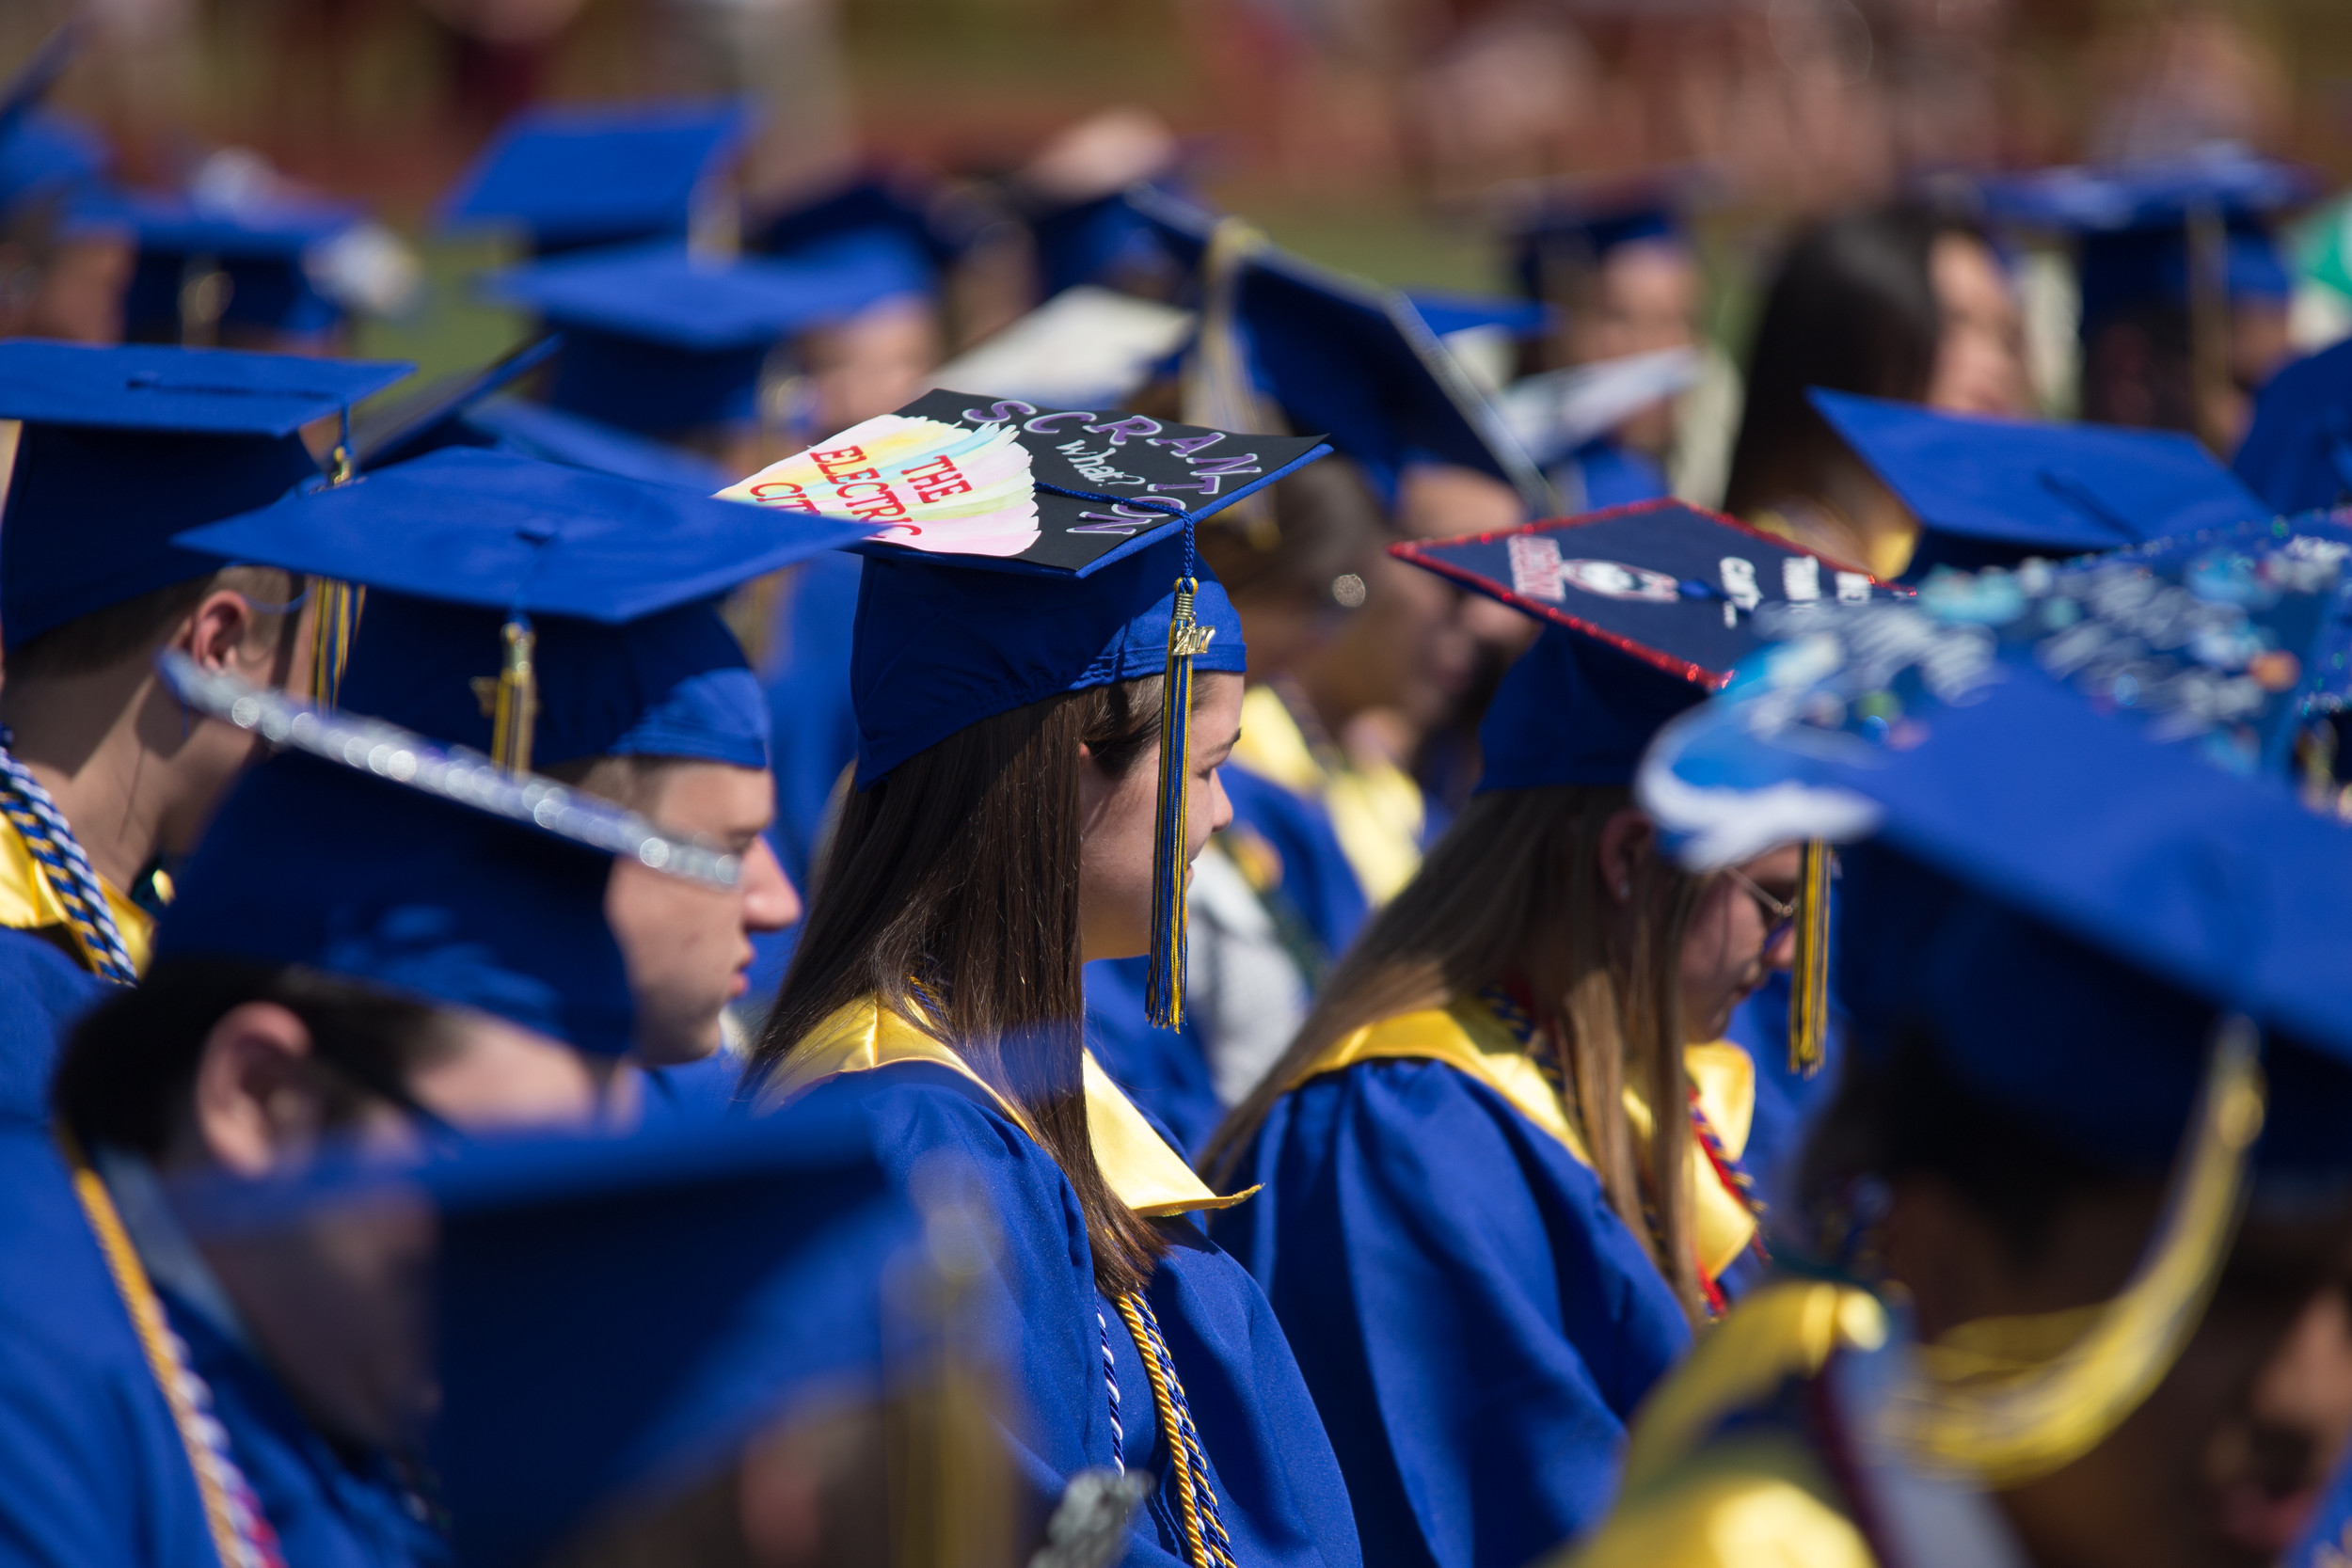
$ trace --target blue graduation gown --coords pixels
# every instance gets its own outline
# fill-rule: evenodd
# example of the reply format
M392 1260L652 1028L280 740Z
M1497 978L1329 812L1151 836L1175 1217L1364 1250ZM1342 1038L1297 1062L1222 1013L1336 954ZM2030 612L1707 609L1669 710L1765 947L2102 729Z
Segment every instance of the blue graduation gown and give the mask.
M1822 1065L1810 1078L1789 1067L1788 1043L1790 975L1777 971L1736 1009L1725 1037L1747 1050L1756 1066L1756 1095L1752 1130L1742 1163L1756 1180L1768 1209L1794 1212L1794 1166L1814 1118L1830 1101L1843 1051L1844 1016L1833 1001L1824 1037Z
M1147 1020L1144 996L1150 963L1149 956L1090 962L1082 971L1088 1043L1101 1064L1131 1100L1168 1131L1177 1148L1188 1157L1196 1155L1221 1122L1225 1109L1216 1093L1199 1012L1189 1012L1180 1029L1154 1028Z
M1353 1499L1367 1568L1519 1568L1599 1523L1614 1499L1625 1428L1638 1402L1690 1345L1688 1323L1669 1288L1609 1205L1597 1178L1557 1136L1534 1124L1491 1087L1438 1060L1366 1059L1310 1080L1279 1100L1243 1157L1239 1177L1266 1187L1255 1198L1216 1217L1212 1229L1266 1289L1323 1413Z
M90 1568L220 1568L185 1446L48 1132L20 1124L0 1132L0 1564ZM307 1427L270 1374L182 1304L160 1292L174 1330L189 1345L191 1363L210 1386L234 1457L277 1532L289 1568L333 1568L440 1562L437 1537L413 1515L405 1493L378 1462L349 1465Z
M0 927L0 1122L45 1126L48 1119L48 1094L56 1056L73 1021L112 989L47 940L26 931Z
M1124 1561L1141 1568L1186 1568L1173 1481L1141 1360L1114 1307L1096 1291L1085 1223L1076 1195L1056 1163L973 1080L932 1063L900 1061L877 1069L837 1072L805 1092L805 1101L866 1120L886 1164L901 1177L942 1149L960 1157L987 1196L1001 1229L1000 1248L980 1286L979 1318L1010 1325L1009 1384L1026 1407L1017 1426L1017 1459L1028 1486L1051 1498L1080 1470L1112 1464L1113 1418L1102 1354L1110 1347L1120 1401L1118 1418L1125 1465L1155 1474L1161 1482L1137 1524ZM1171 1244L1147 1291L1179 1371L1239 1568L1359 1568L1361 1559L1340 1468L1279 1324L1250 1277L1186 1219L1159 1222Z

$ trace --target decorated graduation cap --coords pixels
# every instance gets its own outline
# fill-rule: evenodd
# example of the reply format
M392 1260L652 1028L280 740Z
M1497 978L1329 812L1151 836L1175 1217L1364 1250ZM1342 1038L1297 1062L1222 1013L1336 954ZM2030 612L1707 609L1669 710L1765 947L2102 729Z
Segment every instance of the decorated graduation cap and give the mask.
M786 524L751 507L495 451L453 447L183 535L182 546L225 560L270 564L360 585L372 591L337 700L342 705L450 741L484 749L515 772L590 756L628 754L695 758L750 768L768 767L768 711L742 652L717 611L716 599L743 581L866 534L866 524L806 517Z
M940 389L760 471L723 493L774 509L862 519L882 531L852 547L866 555L855 627L850 683L859 733L855 784L862 789L974 721L1059 694L1156 674L1165 675L1154 875L1154 938L1145 1001L1155 1023L1181 1021L1184 966L1185 780L1192 673L1247 670L1239 620L1218 581L1194 553L1194 525L1331 451L1319 437L1246 436L1109 410L1043 409L1021 401Z
M565 336L548 398L554 406L627 431L666 434L756 420L763 368L781 341L806 327L854 314L882 298L929 287L892 245L850 237L792 260L701 258L677 245L658 245L559 257L500 274L488 285L495 297L531 309Z
M2352 343L2335 345L2283 367L2257 394L2251 425L2233 462L2233 472L2271 508L2284 514L2342 505L2352 496Z
M241 780L182 875L155 939L156 962L206 958L301 965L440 1005L474 1008L598 1054L628 1051L636 1018L619 951L603 917L604 887L615 855L695 881L728 887L740 873L734 858L664 836L637 816L544 779L510 777L480 753L442 748L388 723L330 713L217 672L206 673L178 652L165 655L164 674L181 702L287 749Z
M172 536L194 526L261 506L321 476L299 430L314 420L346 416L353 403L401 379L406 365L148 346L99 347L30 341L0 342L0 418L24 420L0 531L0 622L9 650L79 617L217 569L216 560L177 546Z
M683 241L695 231L713 209L732 203L723 175L751 128L751 111L739 103L671 103L608 108L552 107L532 110L506 124L444 201L440 220L449 228L501 224L524 230L541 254L586 246L663 238Z
M1478 791L1631 784L1642 754L1661 727L1727 680L1736 663L1764 644L1758 618L1890 597L1872 578L1730 518L1673 501L1661 500L1465 538L1392 544L1390 553L1534 617L1544 631L1505 674L1480 726L1485 768ZM1808 1071L1819 1069L1826 1013L1827 854L1817 845L1807 845L1791 1023L1791 1062Z
M2162 536L2237 524L2267 515L2269 509L2188 435L2084 424L1995 420L1815 388L1808 395L1834 428L1918 518L1923 533L1907 577L1919 578L1931 567L2010 564L2028 556L2065 557L2140 544Z
M2269 225L2281 214L2312 198L2322 187L2314 172L2221 143L2180 158L2106 167L2069 166L1983 181L1979 187L1988 214L2010 223L2078 237L2082 329L2086 337L2115 317L2150 302L2190 307L2204 270L2226 298L2283 298L2292 289L2292 272L2280 253Z
M1208 418L1244 429L1266 420L1262 404L1270 404L1297 426L1328 432L1332 446L1360 466L1384 496L1393 501L1403 468L1416 461L1452 464L1483 472L1514 486L1531 511L1549 510L1550 487L1406 296L1359 282L1281 252L1247 225L1146 189L1128 194L1181 260L1199 273L1202 301L1201 336L1193 353L1191 401Z
M1859 1063L1922 1049L1965 1089L2093 1165L2139 1177L2173 1170L2171 1199L2125 1290L2092 1316L2001 1321L1983 1358L2011 1369L1980 1384L1930 1382L1917 1391L1913 1438L1929 1452L2011 1486L2066 1464L2103 1439L2160 1381L2201 1315L2256 1169L2305 1185L2352 1178L2342 1125L2352 1109L2352 1000L2334 979L2342 933L2352 927L2352 835L2302 806L2281 780L2215 766L2209 739L2282 673L2235 603L2232 579L2142 584L2142 594L2016 594L2016 573L1989 574L1985 592L1817 616L1745 663L1719 697L1667 726L1644 764L1638 795L1670 847L1695 869L1735 863L1763 845L1804 834L1845 843L1839 983ZM2141 611L2171 612L2186 641L2149 639ZM2301 563L2318 582L2339 570L2312 550ZM2074 663L2070 633L2111 656Z

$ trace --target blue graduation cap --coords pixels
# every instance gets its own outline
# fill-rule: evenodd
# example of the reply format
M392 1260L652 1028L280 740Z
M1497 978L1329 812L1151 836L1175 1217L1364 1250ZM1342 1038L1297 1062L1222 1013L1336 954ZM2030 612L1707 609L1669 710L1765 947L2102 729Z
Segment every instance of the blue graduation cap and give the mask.
M1942 412L1913 404L1813 388L1808 396L1836 430L1917 517L1924 532L1907 577L1919 578L1931 567L2009 564L2031 555L2067 557L2265 517L2270 510L2187 435L2083 424L2000 420Z
M2312 170L2256 155L2235 145L2217 144L2180 158L2100 168L2071 166L1985 180L1978 187L1988 215L2010 223L2079 237L2078 277L2085 337L2120 313L2153 300L2186 307L2191 295L2191 226L2201 218L2215 222L2221 231L2221 282L2230 297L2282 298L2291 292L2293 276L2268 226L2283 212L2312 199L2324 187Z
M1558 296L1560 277L1591 270L1622 245L1643 242L1687 243L1680 214L1694 194L1699 177L1694 169L1667 169L1633 175L1531 182L1505 188L1501 204L1500 224L1507 247L1509 276L1528 300L1549 300Z
M1196 671L1242 673L1248 666L1240 622L1220 584L1194 553L1195 524L1331 450L1316 438L1246 436L1114 411L1042 410L1024 402L939 390L752 476L728 492L773 508L857 516L888 528L856 547L865 554L850 679L858 732L856 787L868 788L904 762L979 720L1054 696L1154 674L1165 676L1153 937L1146 1009L1162 1027L1181 1023L1184 957L1183 844L1191 677Z
M130 229L137 239L138 256L124 299L125 332L135 341L179 342L193 325L227 326L303 337L326 332L342 322L346 307L326 277L326 248L365 222L365 210L355 204L281 193L223 202L197 194L123 192L82 208L83 221L107 221ZM189 284L216 275L216 314L201 324L189 321Z
M1554 316L1553 309L1540 300L1479 296L1441 291L1414 289L1406 291L1406 296L1433 335L1443 340L1458 332L1483 329L1498 331L1518 341L1539 338L1550 329Z
M8 650L87 613L215 570L217 562L176 546L173 534L268 502L320 475L298 432L310 421L345 414L355 402L401 379L407 365L145 346L99 347L30 341L0 342L0 418L24 420L0 529L0 620Z
M1484 535L1392 545L1391 553L1537 618L1544 631L1505 673L1480 725L1483 769L1478 791L1629 784L1644 752L1661 727L1724 683L1738 661L1764 644L1761 626L1777 617L1803 618L1831 604L1860 605L1894 595L1871 578L1733 519L1670 500L1640 503ZM1789 1032L1791 1067L1810 1075L1824 1058L1828 907L1827 852L1813 845L1805 856Z
M2217 762L2235 749L2212 744L2294 679L2226 572L2163 582L2103 561L2026 594L2018 573L1985 572L1975 594L1957 578L1915 602L1814 615L1744 663L1718 699L1667 726L1643 767L1639 796L1687 865L1716 867L1800 837L1870 843L1846 859L1840 988L1866 1056L1919 1029L1959 1079L2079 1148L2128 1168L2162 1167L2180 1139L2217 1009L2233 1010L2300 1043L2271 1062L2275 1095L2264 1158L2342 1170L2351 1162L2337 1131L2352 1101L2352 1007L2327 955L2352 925L2352 836L2299 803L2281 779ZM2344 552L2341 545L2275 556L2269 583L2333 602ZM2192 636L2167 649L2150 636L2160 614Z
M487 364L449 373L401 398L377 402L353 420L352 458L357 469L372 470L450 445L489 446L495 439L468 429L466 417L476 404L509 387L550 357L562 344L559 336L549 334L530 340Z
M616 855L680 879L725 888L740 877L738 857L665 836L639 816L546 779L511 776L480 753L444 748L388 722L332 713L197 664L174 651L161 660L166 682L183 704L286 749L241 779L176 882L175 898L157 927L155 962L211 958L302 965L437 1004L483 1011L592 1053L615 1055L630 1049L636 1015L619 949L603 918L604 886Z
M1486 765L1479 790L1629 783L1642 752L1660 726L1724 683L1738 661L1764 644L1758 618L1793 607L1866 603L1893 594L1867 577L1725 516L1668 499L1456 539L1401 542L1390 553L1544 622L1545 633L1505 675L1480 731Z
M495 451L454 447L182 535L181 546L224 560L280 566L372 589L338 698L341 705L444 739L486 750L513 770L606 754L681 756L765 768L769 721L757 684L714 601L739 583L866 534L866 524L814 518L781 519L751 507Z
M444 226L504 223L525 230L539 253L656 238L687 239L729 160L750 131L751 112L743 104L675 103L612 108L552 107L528 111L504 126L442 204Z
M1049 299L1069 288L1090 283L1121 283L1174 271L1176 266L1154 229L1120 190L1081 200L1042 207L1030 213L1028 223L1037 257L1040 298ZM1181 188L1168 182L1152 186L1178 199L1184 199Z
M2257 394L2251 425L2233 463L2233 472L2271 508L2283 514L2341 505L2352 495L2352 342L2335 345L2283 367Z
M618 1139L532 1142L469 1151L420 1174L439 1215L437 1337L443 1405L431 1449L461 1561L487 1568L532 1563L618 1502L658 1503L719 1471L755 1439L801 1412L876 1407L941 1366L931 1341L952 1328L914 1321L908 1305L925 1259L921 1219L852 1120L803 1110L684 1133L671 1130ZM627 1354L614 1355L615 1331L626 1333Z
M889 243L851 237L794 259L702 259L675 245L658 245L559 257L495 276L488 290L501 301L529 309L565 335L548 399L556 407L629 431L668 433L736 423L757 418L761 374L771 353L788 336L822 322L851 315L884 296L929 288Z
M905 170L868 170L756 221L749 240L753 249L786 257L855 239L890 246L899 255L901 267L912 261L925 272L927 291L970 249L988 219L971 201Z
M1448 463L1482 471L1514 486L1532 511L1549 510L1550 488L1407 299L1320 269L1232 228L1213 245L1221 219L1203 210L1143 188L1128 193L1182 262L1200 270L1208 308L1199 354L1233 355L1251 383L1300 427L1327 431L1334 447L1359 464L1385 497L1393 500L1402 469L1414 460ZM1229 331L1232 343L1210 343L1209 338Z

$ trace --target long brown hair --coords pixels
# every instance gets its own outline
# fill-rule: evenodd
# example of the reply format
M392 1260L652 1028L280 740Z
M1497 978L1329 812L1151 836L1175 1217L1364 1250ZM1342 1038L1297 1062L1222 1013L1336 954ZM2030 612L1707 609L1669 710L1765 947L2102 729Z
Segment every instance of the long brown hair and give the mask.
M1114 781L1136 765L1158 737L1161 681L1152 677L1061 695L978 721L900 765L869 789L850 794L811 887L809 917L746 1078L772 1069L834 1012L868 995L908 1020L930 1018L939 1038L1019 1112L1074 1188L1086 1219L1098 1283L1112 1295L1142 1286L1166 1243L1112 1192L1094 1161L1083 1092L1080 902L1080 744Z
M1643 1244L1694 1319L1701 1310L1688 1170L1689 1142L1678 971L1683 937L1702 884L1651 850L1638 857L1629 939L1613 939L1598 857L1603 825L1630 800L1622 786L1554 786L1475 795L1404 891L1378 914L1334 970L1284 1056L1217 1130L1202 1163L1223 1181L1281 1093L1296 1085L1329 1048L1358 1029L1404 1013L1444 1006L1483 988L1535 974L1538 944L1565 943L1567 982L1560 994L1535 997L1539 1018L1562 1038L1576 1116L1611 1205ZM1629 1074L1654 1114L1647 1161L1642 1159L1622 1101Z

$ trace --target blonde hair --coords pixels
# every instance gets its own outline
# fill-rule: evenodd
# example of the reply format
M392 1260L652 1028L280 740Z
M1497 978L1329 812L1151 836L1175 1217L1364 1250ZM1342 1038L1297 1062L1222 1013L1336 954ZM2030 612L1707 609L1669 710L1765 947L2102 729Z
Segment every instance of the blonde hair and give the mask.
M1565 943L1566 984L1559 994L1534 997L1539 1021L1559 1037L1571 1105L1611 1206L1642 1243L1695 1322L1703 1310L1693 1238L1679 966L1684 935L1703 884L1651 850L1639 854L1628 898L1633 916L1621 939L1608 914L1599 854L1603 827L1630 801L1623 787L1576 785L1491 792L1474 797L1408 885L1378 914L1337 966L1280 1062L1218 1129L1201 1161L1216 1181L1225 1181L1279 1096L1303 1082L1328 1049L1357 1030L1401 1014L1448 1006L1490 985L1524 978L1537 968L1527 960L1548 944ZM1629 1081L1651 1108L1654 1129L1645 1159L1623 1102Z

